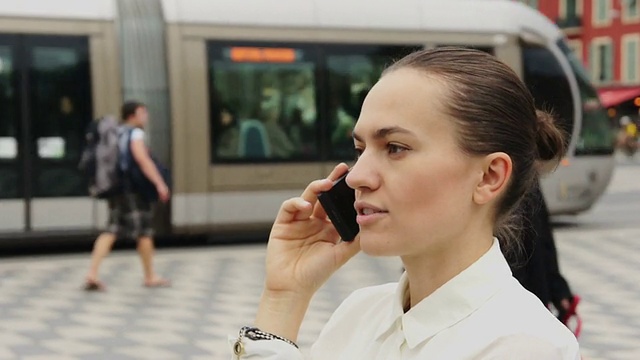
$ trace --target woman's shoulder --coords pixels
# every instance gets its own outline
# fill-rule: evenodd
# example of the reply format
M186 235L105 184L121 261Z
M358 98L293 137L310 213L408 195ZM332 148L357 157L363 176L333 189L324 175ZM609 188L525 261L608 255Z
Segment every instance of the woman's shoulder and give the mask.
M495 351L506 351L515 347L521 349L529 349L535 354L564 354L564 357L547 357L551 359L559 358L564 359L578 351L578 343L573 333L552 314L535 295L529 292L516 282L516 283L492 299L481 316L487 317L486 321L492 324L488 335L496 339L491 343Z
M540 359L559 360L580 360L580 355L579 346L575 339L552 339L531 334L520 333L507 335L497 338L483 350L484 357L490 359L499 359L516 358L526 360L536 360Z
M514 358L528 360L546 359L553 360L579 360L579 346L575 337L542 303L539 299L520 286L517 282L495 295L462 323L460 327L454 327L446 338L449 342L462 341L469 341L469 347L462 349L450 349L455 354L446 354L451 358L460 358L458 351L462 351L466 355L473 353L472 358L493 359L509 359Z

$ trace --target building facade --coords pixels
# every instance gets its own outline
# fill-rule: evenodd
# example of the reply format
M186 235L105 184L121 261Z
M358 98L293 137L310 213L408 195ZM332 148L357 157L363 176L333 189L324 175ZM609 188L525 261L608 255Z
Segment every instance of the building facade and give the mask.
M576 56L582 60L600 94L604 106L608 107L610 116L619 117L625 114L637 116L640 105L640 8L638 0L521 0L529 5L537 9L562 28L567 37L569 46L573 49Z

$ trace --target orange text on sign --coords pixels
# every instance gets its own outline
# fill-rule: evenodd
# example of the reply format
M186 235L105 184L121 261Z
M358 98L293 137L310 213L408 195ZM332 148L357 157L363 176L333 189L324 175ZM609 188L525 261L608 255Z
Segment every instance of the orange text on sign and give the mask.
M294 49L286 48L268 48L246 47L231 47L230 57L233 62L263 62L286 63L296 62L296 54Z

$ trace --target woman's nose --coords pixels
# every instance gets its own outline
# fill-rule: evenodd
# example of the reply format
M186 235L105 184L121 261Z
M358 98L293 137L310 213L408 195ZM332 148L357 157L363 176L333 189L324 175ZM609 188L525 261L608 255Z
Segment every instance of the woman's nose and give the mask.
M353 166L347 176L346 181L349 187L358 190L368 189L373 190L379 186L379 177L377 174L375 166L376 163L374 158L363 152Z

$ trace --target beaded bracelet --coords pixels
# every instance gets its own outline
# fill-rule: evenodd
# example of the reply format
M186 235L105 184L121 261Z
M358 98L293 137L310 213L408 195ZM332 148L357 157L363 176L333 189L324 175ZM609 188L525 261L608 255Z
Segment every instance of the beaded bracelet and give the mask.
M243 326L240 331L238 340L234 343L234 355L240 355L244 352L244 347L241 340L245 337L251 340L280 340L285 342L297 348L299 348L297 344L290 340L280 336L262 331L257 328L253 327Z

